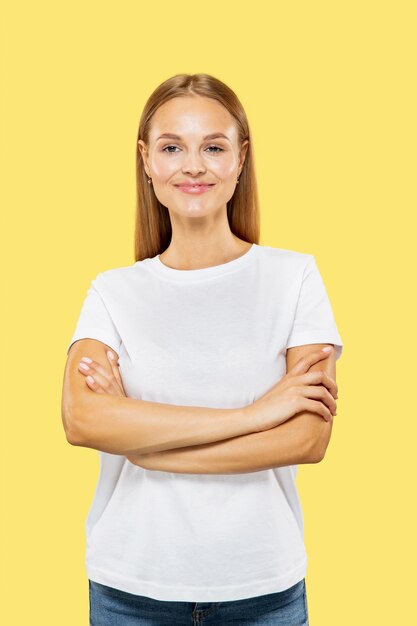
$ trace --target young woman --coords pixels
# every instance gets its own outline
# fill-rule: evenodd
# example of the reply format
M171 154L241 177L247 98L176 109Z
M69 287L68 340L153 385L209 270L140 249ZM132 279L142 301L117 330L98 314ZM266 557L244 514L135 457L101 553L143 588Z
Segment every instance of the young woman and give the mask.
M100 476L86 524L87 545L86 564L90 595L90 624L94 626L173 626L189 624L308 625L305 577L308 561L303 540L303 516L296 488L297 464L319 462L325 454L336 409L335 363L343 346L314 255L259 244L259 217L252 142L245 112L235 93L224 83L207 74L177 75L162 83L148 99L140 121L137 142L137 211L134 264L101 272L92 280L70 343L64 379L62 415L68 442L100 451Z

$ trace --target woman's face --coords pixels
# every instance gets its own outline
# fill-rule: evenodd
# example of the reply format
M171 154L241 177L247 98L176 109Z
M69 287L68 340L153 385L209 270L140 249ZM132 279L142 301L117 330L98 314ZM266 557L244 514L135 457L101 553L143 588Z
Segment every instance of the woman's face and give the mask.
M226 210L226 204L233 195L238 177L242 168L248 144L247 139L239 150L236 122L224 106L212 99L199 96L185 96L175 98L163 104L155 113L152 119L148 147L140 139L138 143L144 162L146 172L152 180L153 189L159 201L170 210L181 216L199 217L211 214L220 210ZM181 189L180 185L198 185ZM160 137L167 134L176 135L169 137ZM225 136L213 136L221 133Z

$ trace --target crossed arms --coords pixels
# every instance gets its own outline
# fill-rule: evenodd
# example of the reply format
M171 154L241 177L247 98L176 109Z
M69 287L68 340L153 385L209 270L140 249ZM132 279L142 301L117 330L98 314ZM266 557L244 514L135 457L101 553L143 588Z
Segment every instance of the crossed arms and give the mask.
M323 459L330 439L333 419L329 423L313 412L302 412L276 427L265 431L252 432L246 423L239 429L237 421L227 433L227 438L220 439L215 431L196 433L185 438L165 442L164 449L149 451L130 449L122 452L130 462L146 469L169 472L204 474L228 474L252 472L277 467L306 463L317 463ZM69 392L65 393L65 387L70 385L69 374L65 376L62 409L62 415L68 441L73 444L100 449L105 449L103 445L79 433L75 433L70 408ZM299 358L328 344L311 344L287 349L287 372ZM202 409L207 418L216 416L216 420L212 423L224 429L227 423L232 424L231 417L241 417L235 413L213 409ZM334 351L326 359L313 365L310 370L323 369L335 380L335 358ZM73 379L78 375L84 393L88 392L90 398L96 394L87 389L82 375L73 371L71 375ZM69 353L74 351L73 362L82 355L75 347ZM100 403L109 399L97 394ZM125 405L133 408L133 400ZM165 404L160 407L176 409ZM135 425L133 421L129 426L133 429ZM117 455L121 451L113 450Z

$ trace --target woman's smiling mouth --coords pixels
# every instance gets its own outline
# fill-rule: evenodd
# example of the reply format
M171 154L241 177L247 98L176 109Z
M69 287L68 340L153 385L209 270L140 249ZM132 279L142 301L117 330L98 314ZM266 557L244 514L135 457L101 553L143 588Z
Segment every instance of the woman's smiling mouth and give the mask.
M198 184L189 184L175 185L176 188L186 193L197 194L203 193L204 192L212 188L215 184L200 184L196 183Z

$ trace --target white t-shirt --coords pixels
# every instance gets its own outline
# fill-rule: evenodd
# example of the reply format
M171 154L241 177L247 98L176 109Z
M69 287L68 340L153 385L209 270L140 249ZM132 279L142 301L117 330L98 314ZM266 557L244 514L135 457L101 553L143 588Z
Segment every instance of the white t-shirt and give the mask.
M80 338L94 338L107 344L119 354L120 370L128 397L177 405L235 408L248 405L264 394L286 373L286 348L312 343L333 343L339 359L343 346L333 315L332 308L313 255L255 244L243 255L227 263L197 270L180 270L167 267L158 256L99 273L90 286L69 346ZM130 463L124 456L100 452L100 472L93 501L86 522L86 573L91 580L131 593L166 601L209 602L237 600L285 590L305 577L307 566L302 512L296 486L297 465L239 474L192 474L147 470Z

